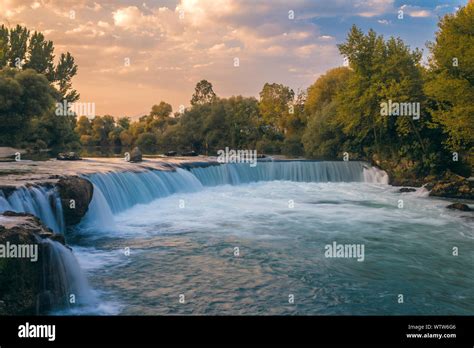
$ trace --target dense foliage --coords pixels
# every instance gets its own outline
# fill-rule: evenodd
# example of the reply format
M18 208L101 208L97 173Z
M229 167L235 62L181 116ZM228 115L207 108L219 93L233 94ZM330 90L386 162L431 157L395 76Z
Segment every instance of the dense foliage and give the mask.
M89 119L85 117L63 117L60 123L51 114L51 101L66 99L73 102L80 96L72 89L71 78L78 72L70 53L62 54L57 65L53 64L53 45L39 33L30 34L26 28L18 27L11 30L0 27L0 66L5 68L0 72L0 108L2 144L13 144L25 140L36 142L42 141L49 145L63 145L78 138L83 146L138 146L146 152L185 151L193 150L203 154L215 154L217 150L227 147L235 149L256 149L260 152L321 159L342 159L345 152L353 159L363 159L390 166L395 170L414 176L442 173L448 169L468 176L473 160L468 157L473 147L474 107L474 3L470 3L455 13L441 18L434 42L429 44L430 54L428 65L422 64L422 53L418 49L412 50L399 38L384 38L371 29L366 34L354 25L349 32L346 41L338 46L340 52L349 62L348 66L331 69L306 90L296 93L289 87L276 83L265 83L258 98L238 96L220 98L213 90L212 84L205 80L198 82L188 108L173 113L171 105L163 101L153 106L148 114L134 120L125 117L117 119L109 115ZM413 108L408 115L395 112L388 114L382 111L388 103ZM75 135L71 135L71 124L75 127ZM16 63L19 56L21 70Z
M79 98L79 94L73 89L71 80L77 74L77 66L69 52L61 54L56 65L54 62L54 47L52 41L46 41L42 33L37 32L31 33L27 28L20 26L10 29L2 25L0 31L0 145L35 147L40 148L72 148L80 146L77 135L74 130L76 120L74 116L56 116L55 111L56 102L76 102Z

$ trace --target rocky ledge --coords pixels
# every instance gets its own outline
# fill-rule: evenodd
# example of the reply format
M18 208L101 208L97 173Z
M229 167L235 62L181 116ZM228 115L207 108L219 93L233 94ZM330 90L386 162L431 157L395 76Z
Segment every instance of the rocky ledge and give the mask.
M445 176L434 182L428 182L425 186L430 192L430 196L463 199L474 200L474 181L468 179L458 175L450 173L447 173Z
M391 176L389 171L390 183L393 186L403 186L400 190L400 192L410 192L412 189L408 187L424 187L430 192L429 195L435 197L439 197L459 199L470 200L474 200L474 181L456 174L448 172L443 175L438 177L434 176L430 176L419 178L401 178L398 176Z
M54 282L55 266L51 260L52 247L53 243L47 243L46 240L58 242L64 245L64 236L55 234L41 223L38 218L30 214L7 211L0 215L0 315L32 315L45 313L53 307L67 300L64 290Z

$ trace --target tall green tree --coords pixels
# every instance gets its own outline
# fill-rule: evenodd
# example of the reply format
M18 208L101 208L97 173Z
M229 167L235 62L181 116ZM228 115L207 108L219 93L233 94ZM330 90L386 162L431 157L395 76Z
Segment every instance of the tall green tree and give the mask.
M265 83L260 95L259 107L261 115L265 124L276 129L281 132L285 132L286 128L286 122L290 114L290 108L295 95L294 91L288 87L281 84L271 83L273 84Z
M216 100L216 95L214 91L213 92L213 87L211 83L206 80L200 80L202 81L198 82L195 88L195 91L192 97L191 101L191 105L201 105L211 103Z
M69 102L73 102L77 101L80 97L79 93L72 87L72 79L77 73L78 67L72 55L68 51L66 54L62 53L57 64L55 72L55 79L54 79L58 86L59 94L61 99L67 100Z
M8 58L10 66L20 68L25 62L28 44L28 40L30 32L27 28L17 25L15 28L10 30L9 35L9 47Z
M169 117L172 112L172 106L169 104L163 101L162 101L157 105L153 105L150 114L153 118L163 118Z
M429 44L430 53L428 80L425 86L425 91L432 101L433 106L431 110L434 122L440 125L446 136L445 143L450 150L455 151L467 152L473 148L474 144L474 2L470 1L466 6L460 8L456 13L445 15L438 23L439 30L436 34L435 42ZM474 165L474 158L470 159Z
M8 64L9 54L9 31L7 27L1 24L0 29L0 69L4 67Z
M345 134L354 138L359 148L359 154L369 155L374 152L390 154L397 150L401 145L405 145L406 155L415 155L421 158L426 152L426 141L420 133L426 128L427 118L421 66L421 52L417 50L412 51L401 39L393 37L386 41L371 29L366 35L354 25L348 35L346 42L338 46L341 54L348 58L353 73L347 83L347 87L339 93L339 105L337 113L337 118ZM394 117L381 115L381 103L391 101L398 103L418 103L423 114L416 123L411 116Z
M345 144L348 138L343 133L340 125L337 124L336 119L338 104L336 100L337 96L346 86L352 72L349 68L344 67L340 67L328 71L327 73L319 77L315 83L309 87L305 104L305 112L307 113L308 123L302 139L304 146L305 154L309 157L327 159L341 158L341 153L350 150Z
M28 52L28 56L27 60L25 64L25 68L30 68L35 70L39 73L43 74L47 77L49 81L53 82L55 77L54 66L54 49L52 41L46 41L43 34L35 31L31 37L29 41Z
M0 71L0 142L4 145L15 145L23 140L27 140L27 132L33 117L42 115L53 109L55 92L44 75L37 73L32 69L24 70L5 68Z

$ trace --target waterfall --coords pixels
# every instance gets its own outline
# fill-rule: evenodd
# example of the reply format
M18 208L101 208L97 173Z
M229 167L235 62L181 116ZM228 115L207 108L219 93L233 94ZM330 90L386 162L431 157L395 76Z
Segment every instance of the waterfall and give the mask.
M39 238L39 242L42 247L43 252L42 257L42 293L39 295L37 303L37 312L41 313L48 310L62 308L72 308L83 305L91 305L95 300L93 295L89 288L88 283L72 251L60 243L47 238L43 239Z
M23 212L30 213L36 216L48 227L56 233L64 232L65 228L62 206L59 194L55 188L51 188L40 186L31 186L29 187L21 187L12 192L10 195L5 195L0 189L0 213L9 210L17 212Z
M99 173L88 175L86 178L94 184L94 197L96 192L104 197L108 204L112 213L118 213L134 205L148 203L157 198L164 197L177 192L194 192L202 189L202 185L196 177L189 172L178 167L175 171L167 171L151 170L143 172L119 172ZM95 201L99 204L98 200Z
M168 171L152 170L140 172L117 172L97 173L84 176L94 184L94 193L88 212L81 222L81 229L114 229L113 214L119 213L137 204L146 204L156 199L180 192L194 192L202 190L204 186L214 186L226 184L235 185L260 181L282 180L306 182L365 182L387 184L389 179L386 173L363 162L271 161L260 161L255 167L242 163L188 167Z
M253 167L245 163L231 163L223 165L191 168L190 170L199 180L204 186L215 186L225 184L237 185L251 182L281 180L303 182L366 182L388 184L388 177L385 172L373 167L369 166L363 162L309 161L266 161L264 162L258 162L257 166Z
M255 168L245 163L232 163L202 167L176 168L168 171L152 170L141 172L117 172L97 173L84 176L94 184L94 194L87 213L83 220L87 220L89 226L105 227L114 228L112 215L125 210L137 204L146 204L155 199L163 197L179 192L195 192L200 190L205 186L214 186L226 184L234 185L262 181L283 180L305 182L364 182L388 184L388 176L384 171L363 162L302 161L259 161ZM0 213L7 210L30 213L38 217L47 226L57 233L65 232L65 225L60 197L56 188L40 186L20 187L7 196L0 189Z
M374 183L378 183L388 185L389 183L389 177L386 172L376 167L364 167L363 173L364 179L365 182Z

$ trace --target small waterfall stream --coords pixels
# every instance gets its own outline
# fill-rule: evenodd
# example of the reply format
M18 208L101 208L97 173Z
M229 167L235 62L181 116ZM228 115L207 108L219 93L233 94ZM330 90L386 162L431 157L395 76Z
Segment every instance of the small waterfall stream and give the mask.
M95 300L87 281L73 253L61 243L46 238L39 241L43 249L42 258L42 278L43 282L42 287L42 293L39 295L37 313L43 313L48 310L55 309L71 309L79 305L90 305Z
M30 213L36 216L48 227L57 233L61 233L65 231L65 226L63 212L59 194L56 188L51 187L33 186L28 187L20 187L7 196L0 189L0 213L8 210L18 212L23 212Z

